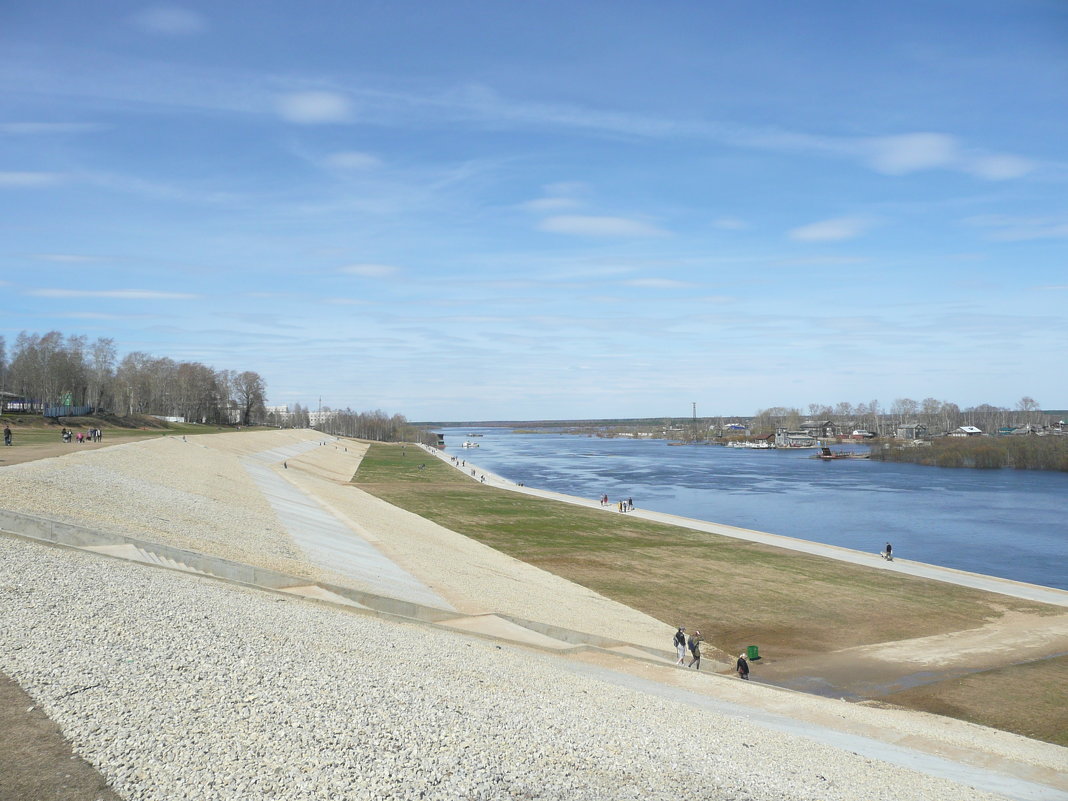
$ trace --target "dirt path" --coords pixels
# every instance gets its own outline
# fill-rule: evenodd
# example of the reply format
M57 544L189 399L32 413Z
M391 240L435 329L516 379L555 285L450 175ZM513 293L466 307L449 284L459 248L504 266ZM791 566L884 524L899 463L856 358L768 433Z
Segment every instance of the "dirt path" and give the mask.
M90 764L73 754L72 746L59 729L18 685L0 672L0 801L24 801L29 799L55 801L121 801L121 797L111 790L102 776ZM157 435L129 436L96 443L55 443L0 447L0 467L61 456L81 450L92 450L150 438Z
M0 801L120 801L120 797L109 789L104 779L93 767L72 753L72 748L59 729L18 685L4 674L0 674Z
M110 437L101 442L71 443L58 442L45 444L19 445L18 443L10 447L0 447L0 467L62 456L67 454L103 448L148 439L159 438L160 433Z

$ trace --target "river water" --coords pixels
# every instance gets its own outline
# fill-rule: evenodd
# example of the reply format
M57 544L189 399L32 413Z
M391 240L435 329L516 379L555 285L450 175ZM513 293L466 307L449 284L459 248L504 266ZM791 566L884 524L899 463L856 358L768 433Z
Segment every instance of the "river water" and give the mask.
M665 440L606 439L558 433L524 434L501 428L444 429L447 453L526 486L593 498L607 493L612 503L632 496L636 507L872 552L881 551L888 540L901 558L1068 590L1068 474L1039 471L950 469L864 460L822 461L810 458L814 450L754 450L707 446L669 446ZM463 441L478 442L478 449L461 448Z

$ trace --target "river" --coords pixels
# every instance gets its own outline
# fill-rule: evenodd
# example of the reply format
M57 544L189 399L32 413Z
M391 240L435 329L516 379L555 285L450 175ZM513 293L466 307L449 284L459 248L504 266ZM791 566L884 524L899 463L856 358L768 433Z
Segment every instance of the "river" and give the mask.
M669 446L665 440L590 437L551 432L528 434L501 428L446 428L446 452L503 477L528 486L596 499L606 492L612 502L632 496L636 507L878 553L890 541L896 557L1068 590L1068 474L1042 471L953 469L866 460L821 461L811 458L813 450L753 450L706 446ZM467 440L479 443L478 449L460 447Z

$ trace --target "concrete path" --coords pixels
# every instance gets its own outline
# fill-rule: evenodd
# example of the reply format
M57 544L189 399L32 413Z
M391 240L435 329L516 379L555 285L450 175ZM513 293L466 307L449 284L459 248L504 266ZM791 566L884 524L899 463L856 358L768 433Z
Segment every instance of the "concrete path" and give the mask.
M454 607L414 576L396 565L347 524L318 502L285 479L277 470L285 461L322 445L316 440L264 451L241 459L242 464L265 497L292 538L316 566L343 574L357 581L367 592L399 599L448 611L455 611Z
M698 710L709 710L738 720L736 730L741 741L756 743L770 731L778 731L855 753L871 759L957 782L1018 801L1068 801L1068 790L1038 781L1034 781L1001 767L971 764L961 759L948 758L914 748L807 719L802 715L793 716L751 704L737 703L712 696L712 686L704 693L621 671L561 659L560 665L565 669L648 694L688 704ZM781 709L789 704L779 704Z
M841 547L636 508L626 514L648 520L734 538L741 539L860 565L953 584L1057 606L1068 607L1068 591L896 558L888 563L880 555ZM608 514L621 514L614 503L604 508L597 500L523 486L480 468L471 461L466 449L462 458L467 464L462 468L452 461L452 455L423 445L426 451L459 470L467 477L479 482L483 476L487 485L535 496L600 510ZM477 477L470 476L473 469Z

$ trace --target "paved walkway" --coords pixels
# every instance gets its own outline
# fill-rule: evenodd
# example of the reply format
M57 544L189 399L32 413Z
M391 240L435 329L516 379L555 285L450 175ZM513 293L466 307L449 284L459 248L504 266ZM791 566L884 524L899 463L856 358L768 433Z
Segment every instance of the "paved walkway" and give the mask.
M877 554L773 534L636 508L626 514L648 520L734 538L741 539L865 566L958 585L1047 604L1068 607L1068 591L896 558L889 562ZM621 514L614 503L604 508L597 500L523 486L477 467L468 457L468 452L477 455L477 450L465 450L462 459L467 465L462 468L452 461L452 455L424 446L425 450L471 478L471 470L476 471L475 481L484 476L486 485L581 506L602 510L607 514Z
M343 574L357 581L368 592L454 612L452 605L417 578L394 563L357 532L312 497L293 485L277 472L277 465L285 465L285 460L323 445L318 441L311 441L264 451L241 459L242 464L273 509L291 537L305 553L312 564Z

